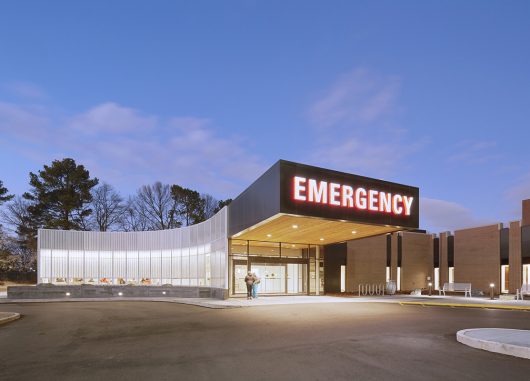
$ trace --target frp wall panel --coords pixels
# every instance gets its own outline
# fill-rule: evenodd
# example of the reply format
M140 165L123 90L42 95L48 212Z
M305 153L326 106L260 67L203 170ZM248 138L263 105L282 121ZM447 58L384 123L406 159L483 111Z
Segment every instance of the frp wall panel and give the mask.
M199 224L177 229L141 232L87 232L40 229L38 237L39 282L64 283L117 284L145 284L157 285L170 283L176 285L210 285L227 289L227 232L227 209L226 207L210 219Z

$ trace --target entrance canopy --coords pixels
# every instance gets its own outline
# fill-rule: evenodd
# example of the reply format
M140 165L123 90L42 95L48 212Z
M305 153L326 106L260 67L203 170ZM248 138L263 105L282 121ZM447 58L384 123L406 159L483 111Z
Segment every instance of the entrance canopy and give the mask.
M352 222L329 220L320 218L296 216L281 214L275 216L234 235L233 238L254 241L295 242L319 245L323 245L376 235L397 231L403 229L390 226L371 225Z
M419 188L355 175L281 160L275 164L229 205L229 237L246 240L281 242L296 242L323 245L402 230L417 229L419 222Z

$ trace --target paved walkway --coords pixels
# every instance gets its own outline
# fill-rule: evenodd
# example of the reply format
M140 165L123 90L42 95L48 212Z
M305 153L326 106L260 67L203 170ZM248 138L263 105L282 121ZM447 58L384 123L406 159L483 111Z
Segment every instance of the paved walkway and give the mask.
M478 329L470 329L462 330L457 332L457 341L474 348L507 355L528 359L530 359L530 330L524 330L497 328L482 328Z

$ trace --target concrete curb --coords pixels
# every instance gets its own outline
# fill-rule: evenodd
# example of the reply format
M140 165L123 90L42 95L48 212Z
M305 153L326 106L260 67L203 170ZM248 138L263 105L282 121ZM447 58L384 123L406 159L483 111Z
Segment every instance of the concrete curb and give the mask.
M18 313L7 312L5 313L1 312L3 313L0 313L0 325L16 320L20 318L20 314Z
M400 305L411 305L439 307L465 308L473 308L492 309L509 310L526 311L530 311L530 306L524 306L504 305L488 304L466 303L449 303L427 302L399 302Z
M508 335L520 332L527 334L529 331L510 329L467 329L465 330L461 330L457 332L456 337L457 341L461 343L477 349L521 358L530 359L530 341L528 344L529 346L522 346L513 344L506 342L482 339L470 336L471 333L476 333L479 331L483 331L487 333L487 331L494 331L497 335L504 332Z
M139 298L141 297L131 298L122 297L118 298L85 298L51 299L8 299L0 301L0 305L3 304L37 303L61 303L104 302L157 302L190 305L212 309L222 309L239 308L243 306L238 306L219 304L212 302L193 299L181 298L183 299L161 298Z

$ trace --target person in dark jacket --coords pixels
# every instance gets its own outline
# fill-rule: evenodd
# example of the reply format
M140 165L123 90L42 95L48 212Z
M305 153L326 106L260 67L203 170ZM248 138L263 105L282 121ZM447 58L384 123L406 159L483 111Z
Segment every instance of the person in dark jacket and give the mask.
M253 286L255 279L252 273L252 272L249 271L246 276L244 280L247 288L247 300L251 300L252 298Z

